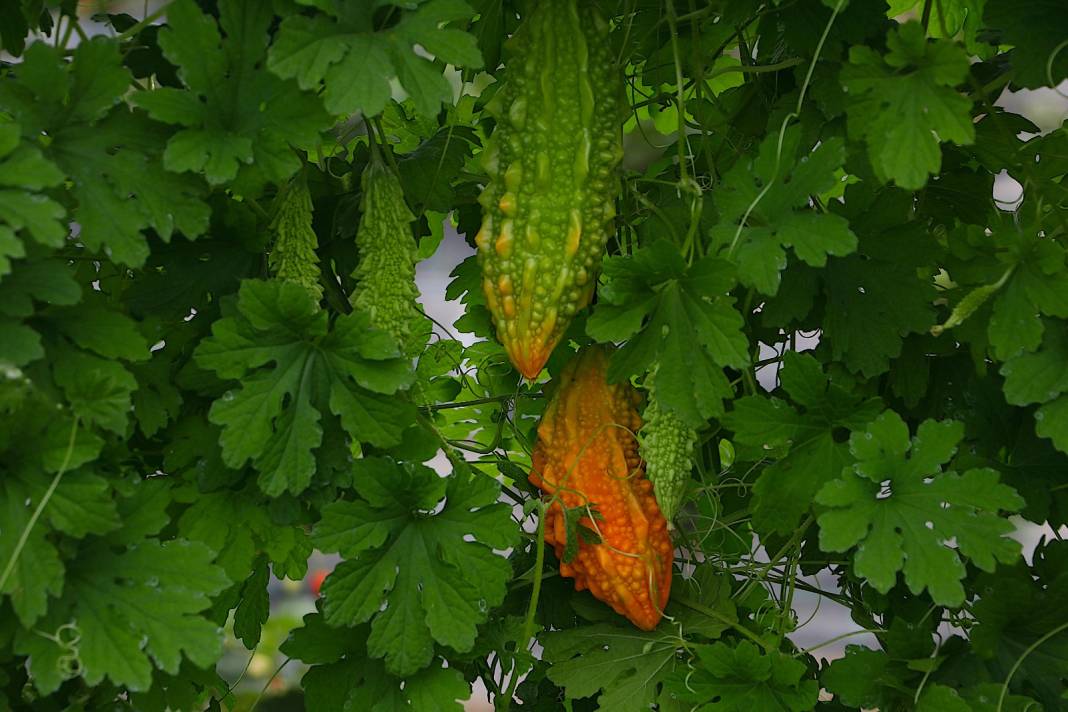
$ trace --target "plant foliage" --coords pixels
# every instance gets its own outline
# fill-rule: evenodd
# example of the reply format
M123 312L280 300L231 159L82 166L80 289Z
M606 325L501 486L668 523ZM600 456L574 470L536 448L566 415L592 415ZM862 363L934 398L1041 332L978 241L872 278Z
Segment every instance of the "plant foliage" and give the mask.
M459 710L477 684L500 710L923 710L934 712L1068 709L1068 156L1068 127L1036 124L1010 109L1012 93L1068 81L1068 5L1057 0L596 0L608 37L592 76L623 78L626 110L619 117L563 112L623 129L625 155L603 210L610 232L591 305L579 312L537 379L521 379L495 336L476 259L457 265L446 294L464 307L456 325L433 323L412 305L411 263L466 240L470 254L480 225L491 133L515 108L490 103L509 77L544 76L505 47L535 0L170 0L143 19L104 11L83 26L76 2L0 2L0 709L249 709L220 660L226 644L253 651L266 640L272 579L302 580L314 550L338 556L315 606L280 648L300 672L306 710ZM540 527L553 499L527 484L538 420L571 354L593 343L615 343L607 378L655 387L655 409L697 439L676 482L674 586L660 626L643 632L564 578ZM797 612L803 599L845 607L863 638L812 646ZM615 524L593 505L566 509L558 532L569 559ZM511 139L538 166L537 144L511 125ZM574 130L529 115L531 136ZM996 180L1018 187L1014 201L994 200ZM1023 530L1046 533L1037 548L1016 541ZM369 169L390 189L367 198Z

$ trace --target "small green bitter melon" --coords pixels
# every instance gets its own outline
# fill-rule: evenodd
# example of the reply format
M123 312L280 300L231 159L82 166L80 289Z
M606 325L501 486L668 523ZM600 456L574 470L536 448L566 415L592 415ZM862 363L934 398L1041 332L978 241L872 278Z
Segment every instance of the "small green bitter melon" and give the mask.
M276 278L303 286L318 302L322 295L319 263L316 251L318 246L317 237L312 227L313 207L306 179L301 175L294 179L279 195L274 219L270 226L275 238L268 260L269 269Z
M645 461L647 478L653 483L654 492L661 511L667 520L669 528L673 528L673 521L681 506L691 477L694 448L697 441L697 433L674 412L662 409L656 399L654 385L650 381L648 403L643 414L643 424L639 436L641 457Z
M365 169L362 178L362 215L356 238L359 262L353 276L357 283L351 304L369 315L372 325L391 334L402 348L407 350L415 321L421 317L415 306L418 291L415 281L416 245L410 228L414 217L405 201L402 187L396 175L379 157L373 157Z

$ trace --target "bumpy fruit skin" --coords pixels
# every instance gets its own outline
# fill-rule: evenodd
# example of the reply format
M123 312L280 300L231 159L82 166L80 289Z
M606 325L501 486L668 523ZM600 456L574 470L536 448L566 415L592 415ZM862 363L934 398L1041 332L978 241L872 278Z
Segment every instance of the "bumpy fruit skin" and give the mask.
M360 262L353 274L357 284L352 301L354 307L368 313L373 326L388 332L403 346L407 345L415 320L420 316L414 307L418 291L415 281L416 246L409 226L414 218L405 201L402 187L394 173L380 160L372 159L365 170L362 179L362 215L356 238Z
M476 237L484 293L500 339L517 369L528 378L535 379L574 315L589 303L614 217L618 182L616 172L622 156L620 102L623 84L608 43L608 25L586 0L538 0L509 44L506 81L488 108L497 116L497 124L483 158L490 180L480 199L484 209L482 226Z
M585 516L579 523L601 534L602 543L580 542L577 556L569 563L562 562L566 538L564 514L559 501L548 508L544 525L545 538L561 559L560 575L574 578L577 591L586 589L645 631L656 627L670 594L673 549L666 522L657 505L650 483L645 477L634 433L642 426L636 407L641 396L627 383L611 385L606 382L607 352L600 346L581 351L560 373L558 386L539 424L530 481L547 493L556 494L568 509L592 504L602 518L595 521Z
M691 473L693 464L693 449L698 437L696 431L688 426L674 412L662 410L655 399L655 393L651 390L648 404L643 414L644 424L640 432L640 455L645 462L648 479L652 482L658 504L668 523L669 530L673 528L673 521L681 505Z
M301 285L318 301L323 294L319 279L320 271L317 253L317 237L312 227L313 207L306 181L298 176L279 197L275 217L270 227L275 237L268 261L272 273L279 279Z

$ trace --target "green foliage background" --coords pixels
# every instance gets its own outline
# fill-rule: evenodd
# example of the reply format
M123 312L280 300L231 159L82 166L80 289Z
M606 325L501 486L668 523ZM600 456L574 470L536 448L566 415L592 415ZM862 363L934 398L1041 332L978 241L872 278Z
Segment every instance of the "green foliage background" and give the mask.
M105 35L81 38L73 1L5 0L0 8L0 45L12 59L0 70L0 709L222 709L238 704L216 669L226 625L251 651L269 614L268 576L302 579L313 548L342 556L317 605L281 650L310 667L302 682L307 710L457 710L479 678L499 709L712 710L1068 710L1068 547L1056 533L1024 561L1009 516L1059 529L1068 522L1068 129L1045 132L995 103L1002 90L1055 85L1068 78L1068 4L1049 0L601 0L631 107L616 229L594 303L549 362L549 377L585 342L616 342L609 377L642 382L655 367L657 404L699 430L698 454L681 516L674 593L659 629L641 633L559 577L535 526L543 506L525 478L546 380L522 382L493 338L473 259L458 266L448 293L466 306L456 328L482 339L466 347L446 328L423 319L414 351L353 310L362 173L379 141L417 222L405 253L433 254L446 216L473 241L485 173L478 158L493 124L483 107L508 72L506 42L524 6L512 0L174 0L146 19L104 15ZM273 200L299 180L311 190L321 289L270 278ZM839 603L879 642L827 664L791 642L798 590ZM1023 187L1011 207L992 201L993 177L1004 170ZM452 467L444 478L422 464L441 452ZM798 338L817 334L817 348L798 353Z

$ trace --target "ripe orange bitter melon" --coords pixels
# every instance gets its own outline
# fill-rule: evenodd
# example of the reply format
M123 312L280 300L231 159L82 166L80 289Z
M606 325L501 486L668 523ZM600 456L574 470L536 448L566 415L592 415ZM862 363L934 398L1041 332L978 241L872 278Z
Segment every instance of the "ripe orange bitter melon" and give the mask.
M484 291L499 338L517 369L528 378L535 378L576 313L589 304L613 221L618 184L616 173L622 155L620 101L623 85L609 46L607 23L588 2L575 0L537 0L508 46L507 78L488 108L497 116L497 125L482 158L490 179L480 198L485 213L476 239Z
M546 543L552 545L561 561L560 575L573 578L577 590L586 589L645 631L656 627L670 594L673 549L666 522L657 505L652 486L644 474L635 433L642 425L636 407L641 397L629 383L607 384L606 377L608 354L604 347L592 347L578 353L559 375L556 388L539 425L530 481L542 490L559 498L547 510L544 526ZM569 509L588 506L597 510L599 518L584 517L578 522L600 534L601 544L580 540L577 554L570 563L562 561L566 542L566 521L561 504Z

